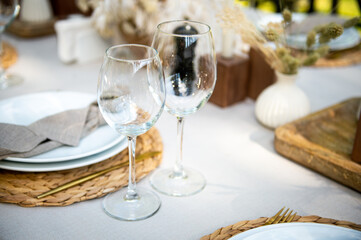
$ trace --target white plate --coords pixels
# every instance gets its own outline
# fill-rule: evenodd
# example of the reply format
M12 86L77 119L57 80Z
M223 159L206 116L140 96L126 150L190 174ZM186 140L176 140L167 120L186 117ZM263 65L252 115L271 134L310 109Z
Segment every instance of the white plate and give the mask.
M360 37L357 30L354 28L347 28L349 29L345 29L342 35L336 39L332 39L328 44L328 45L332 51L337 51L346 49L351 48L359 44L360 42ZM287 45L293 48L302 50L307 49L306 44L307 35L305 34L292 34L294 35L290 35L287 39ZM320 46L317 42L313 47L314 49L319 47Z
M234 236L229 240L265 240L263 239L272 240L361 240L361 231L352 230L347 228L324 224L310 223L286 223L284 224L280 224L270 225L262 227L252 229Z
M259 12L257 15L259 20L257 21L256 25L259 30L263 32L269 23L281 23L283 20L282 14L278 13L269 13ZM307 16L306 14L300 13L293 13L292 16L292 20L296 22L300 22L306 18Z
M76 109L83 108L87 106L96 99L96 96L91 94L75 92L55 91L51 92L45 92L25 95L0 101L0 122L22 125L28 125L44 117L72 109ZM106 125L98 128L86 137L82 139L77 147L63 146L39 155L27 158L20 158L10 157L6 160L19 162L32 163L57 162L71 160L86 157L103 151L115 145L125 138L118 135L119 134L108 126Z
M354 47L360 43L360 36L357 30L354 27L352 28L345 29L342 35L336 39L332 39L328 44L328 45L332 51L337 51L346 49ZM306 46L307 34L301 33L299 34L291 34L287 35L287 45L293 48L303 50L307 48ZM275 23L280 23L283 19L282 14L278 13L272 14L259 14L260 19L256 25L260 31L264 31L264 30L268 23L272 22ZM300 23L307 18L307 15L303 13L293 13L293 21L296 23ZM327 22L332 22L333 19L339 22L343 21L343 20L333 16L325 16L324 18L330 20ZM320 47L317 42L313 47L314 49Z
M40 163L29 163L15 162L3 160L0 161L0 168L10 170L28 172L45 172L63 170L76 168L96 163L102 161L115 155L123 150L127 147L127 141L124 137L121 142L110 148L102 152L86 157L74 160L66 161L62 162Z

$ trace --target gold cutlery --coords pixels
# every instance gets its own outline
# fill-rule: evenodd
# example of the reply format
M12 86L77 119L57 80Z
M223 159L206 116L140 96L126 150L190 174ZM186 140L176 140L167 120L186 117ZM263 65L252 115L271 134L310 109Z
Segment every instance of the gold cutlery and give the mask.
M35 198L39 199L56 193L69 188L85 182L105 174L119 168L124 167L129 165L129 162L127 161L100 171L93 173L77 179L71 181L39 195ZM158 151L155 152L150 152L142 154L138 156L136 156L135 162L137 163L142 161L148 158L155 157L162 153Z
M283 212L285 208L284 206L282 209L277 212L274 216L268 219L264 225L268 225L280 223L288 223L292 221L297 214L297 212L295 212L292 216L293 211L292 209L289 213L289 208L284 212ZM282 216L281 214L282 212Z

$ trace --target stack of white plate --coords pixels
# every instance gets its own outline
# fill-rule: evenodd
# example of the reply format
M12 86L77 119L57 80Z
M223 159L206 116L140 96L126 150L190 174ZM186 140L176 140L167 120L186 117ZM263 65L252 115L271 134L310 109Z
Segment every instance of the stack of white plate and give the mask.
M291 34L287 34L287 45L292 48L300 50L307 50L306 42L307 40L307 33L303 32L298 32L298 27L300 27L304 30L308 28L311 30L310 26L315 26L317 22L326 23L334 22L341 23L345 22L347 19L340 18L334 15L321 15L315 14L309 15L302 13L293 13L292 17L293 21L296 25L291 28L292 32ZM344 29L343 34L339 37L330 41L327 45L329 46L331 51L339 51L351 48L356 46L360 43L361 39L359 33L355 27ZM278 13L264 13L258 12L253 14L253 18L258 19L256 22L256 26L259 30L263 32L269 23L280 23L283 19L282 14ZM318 42L311 48L315 49L321 46Z
M359 231L343 227L332 225L313 223L299 223L286 223L270 225L256 228L249 230L234 236L228 240L231 240L295 240L361 240L361 231Z
M63 146L42 154L31 157L25 158L10 157L4 160L0 160L0 168L4 169L28 172L41 172L62 170L75 168L84 166L99 162L117 154L126 148L127 144L126 138L121 136L107 125L103 125L81 140L77 147ZM28 125L44 117L72 109L84 108L96 100L96 95L76 92L52 91L54 92L45 92L20 96L0 101L0 122L21 125Z

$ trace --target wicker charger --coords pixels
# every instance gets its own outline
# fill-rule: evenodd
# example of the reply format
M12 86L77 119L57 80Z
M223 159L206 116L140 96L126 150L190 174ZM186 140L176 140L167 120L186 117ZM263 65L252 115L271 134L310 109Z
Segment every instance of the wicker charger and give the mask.
M108 193L113 192L127 185L128 183L128 167L123 167L81 184L38 200L36 196L58 186L94 172L102 170L123 162L128 162L128 150L125 150L120 153L104 161L94 164L74 169L50 172L30 173L4 170L0 170L0 202L9 203L13 203L24 207L47 206L66 206L74 203L104 196ZM158 131L154 128L137 138L136 155L156 151L162 152L163 146L161 138ZM139 180L143 178L160 164L162 157L162 153L161 155L146 159L136 165L136 179Z
M337 51L332 51L329 53L324 57L319 59L313 66L314 67L339 67L350 66L352 65L361 63L361 43L359 43L359 44L351 48ZM293 51L301 56L305 57L305 52L300 50L293 49Z
M317 67L341 67L348 66L361 63L361 43L352 49L348 49L331 53L327 56L318 60L315 65Z
M245 231L258 227L263 226L268 219L269 218L264 217L253 220L249 220L241 221L232 225L226 226L228 227L221 228L212 233L201 238L201 240L225 240ZM317 216L311 215L313 216L296 216L292 222L299 222L316 223L333 225L338 226L345 227L361 231L361 225L357 224L347 221L342 221L328 218L324 218Z

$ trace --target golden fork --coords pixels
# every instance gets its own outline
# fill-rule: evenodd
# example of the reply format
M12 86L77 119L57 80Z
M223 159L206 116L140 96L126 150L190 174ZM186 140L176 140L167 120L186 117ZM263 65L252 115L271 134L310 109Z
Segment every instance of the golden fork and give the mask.
M292 216L293 211L292 209L289 213L289 208L284 212L285 207L284 207L276 213L277 214L267 220L264 225L267 225L281 223L288 223L292 221L297 214L297 212L295 212Z
M67 183L59 186L51 190L37 196L35 197L38 199L48 196L77 185L105 174L116 169L126 166L130 165L129 164L128 162L124 162L119 164L100 171L90 174ZM146 153L136 156L135 162L137 163L151 157L159 156L158 155L162 153L158 151L154 152L150 152Z

